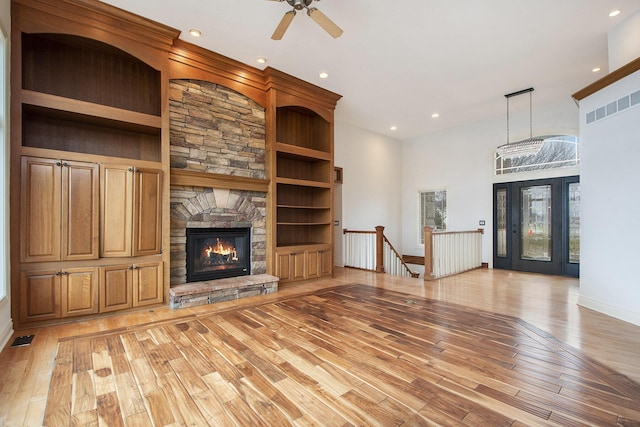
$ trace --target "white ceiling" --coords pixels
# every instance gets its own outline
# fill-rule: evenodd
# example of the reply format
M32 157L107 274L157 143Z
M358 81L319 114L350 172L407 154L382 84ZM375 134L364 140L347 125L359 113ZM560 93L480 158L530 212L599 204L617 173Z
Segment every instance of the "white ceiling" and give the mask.
M330 38L305 12L299 12L281 41L273 41L270 37L284 13L292 8L285 2L256 0L103 0L107 3L181 30L182 39L257 68L266 67L255 62L258 56L268 57L267 65L342 95L336 117L342 121L401 140L505 114L505 94L531 87L536 88L533 96L534 110L544 104L570 98L571 94L608 73L607 34L609 30L640 10L640 0L420 0L409 2L394 0L334 0L314 1L313 6L321 10L345 31L339 39ZM189 28L199 28L204 35L196 40L188 34ZM623 11L618 17L609 18L608 13L615 8ZM322 70L331 75L325 81L317 78ZM600 67L603 71L592 73L593 67ZM436 120L430 117L436 112L441 115ZM391 124L399 128L395 131L390 130Z

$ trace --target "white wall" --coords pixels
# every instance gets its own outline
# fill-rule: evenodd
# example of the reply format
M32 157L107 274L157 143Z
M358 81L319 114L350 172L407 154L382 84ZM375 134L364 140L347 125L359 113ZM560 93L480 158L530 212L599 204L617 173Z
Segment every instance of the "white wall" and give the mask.
M401 248L401 224L402 142L351 125L340 122L339 107L336 111L335 138L335 166L343 168L344 183L342 185L342 228L374 231L376 226L381 225L385 227L385 234L397 249Z
M478 221L485 220L482 251L482 261L492 266L492 217L493 213L492 186L493 182L518 181L555 176L566 176L579 174L579 168L571 168L505 175L498 177L494 175L493 162L496 147L506 142L506 117L500 117L419 137L403 142L403 213L403 254L424 255L424 247L417 244L418 222L417 192L426 190L447 189L447 229L454 231L474 230L480 227ZM537 105L533 110L533 135L564 134L578 135L578 108L568 95L548 105ZM529 109L516 114L526 116L526 130L511 135L511 142L529 137L528 117Z
M0 263L0 286L6 286L6 297L0 300L0 351L10 338L13 331L13 326L11 316L10 292L9 249L8 239L9 199L8 189L9 177L9 134L8 130L9 122L9 117L4 117L0 116L4 130L4 140L7 142L0 149L4 150L0 158L4 160L4 164L1 164L3 176L0 180L0 185L4 186L5 191L0 191L1 207L3 213L0 217L0 225L5 231L4 236L7 238L3 242L0 236L0 256L2 259ZM10 22L10 0L0 0L0 30L7 38L7 50L9 46ZM7 82L7 86L0 91L4 96L0 103L6 105L8 115L9 97L9 86ZM7 60L5 64L6 75L9 76L9 61L7 56Z
M625 20L608 33L609 73L620 67L640 57L640 13L636 13Z
M640 216L640 198L637 193L640 182L640 170L637 163L640 158L640 105L587 125L585 118L586 114L623 96L640 89L640 70L633 74L580 101L580 130L582 142L582 177L581 181L582 209L580 291L579 304L640 326L640 282L636 264L640 258L640 231L638 227Z

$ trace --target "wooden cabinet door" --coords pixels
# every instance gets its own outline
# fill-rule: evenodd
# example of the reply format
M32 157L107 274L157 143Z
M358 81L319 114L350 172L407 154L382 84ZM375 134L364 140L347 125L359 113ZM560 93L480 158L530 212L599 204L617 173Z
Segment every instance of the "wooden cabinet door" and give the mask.
M58 160L27 157L23 157L21 167L21 208L20 212L21 230L21 262L35 262L58 261L61 256L61 164Z
M38 321L59 318L61 314L60 305L60 290L61 278L59 270L41 270L43 271L21 272L20 291L20 315L21 321Z
M291 269L290 264L290 251L277 251L276 254L276 264L275 275L280 278L280 281L283 282L290 280L291 275L290 274Z
M100 168L100 199L101 203L100 216L100 257L123 257L132 256L131 244L133 205L133 168L129 166L104 164Z
M98 216L99 208L99 184L98 165L93 163L62 161L62 260L80 260L97 259L99 255L98 249L99 237Z
M132 307L132 298L133 280L132 265L119 265L100 267L100 291L99 300L100 312L107 312L120 310Z
M136 168L134 180L133 227L133 255L137 256L159 254L161 250L162 194L162 171L157 169Z
M321 255L321 251L311 250L307 252L306 260L307 260L306 278L310 279L318 277L320 273Z
M333 253L329 248L320 252L320 265L319 272L320 276L331 276L333 269Z
M304 250L293 250L284 248L276 252L276 268L275 275L280 278L280 282L303 280L305 277L307 267L306 262L306 254Z
M306 269L305 262L306 255L304 251L299 251L291 253L291 280L305 280Z
M67 268L62 270L61 295L61 307L62 317L67 317L98 313L99 308L98 301L98 268Z
M307 253L307 265L306 278L310 279L318 277L331 275L333 266L332 253L331 249L320 249L318 250L309 250Z
M66 260L98 259L98 164L91 163L64 161L42 158L22 157L21 218L21 261L26 262L40 262Z
M163 294L164 290L163 285L163 262L151 262L149 263L134 264L133 269L133 285L133 307L162 303L164 299Z

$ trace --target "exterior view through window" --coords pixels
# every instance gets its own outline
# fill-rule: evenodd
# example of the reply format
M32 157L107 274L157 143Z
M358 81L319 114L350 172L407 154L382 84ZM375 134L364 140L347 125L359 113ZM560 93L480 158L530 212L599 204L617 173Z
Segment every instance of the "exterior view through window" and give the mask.
M419 192L419 220L418 241L422 246L424 243L424 227L428 226L434 228L434 230L446 230L446 220L447 214L446 210L447 200L447 194L446 190L438 190L432 191Z

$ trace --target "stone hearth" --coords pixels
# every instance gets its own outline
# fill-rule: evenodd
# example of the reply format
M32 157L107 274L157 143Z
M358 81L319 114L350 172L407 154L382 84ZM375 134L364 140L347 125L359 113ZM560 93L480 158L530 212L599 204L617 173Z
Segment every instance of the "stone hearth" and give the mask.
M260 275L244 276L214 280L215 281L194 282L172 287L170 291L170 307L174 309L185 308L202 305L277 292L279 278L265 274Z

